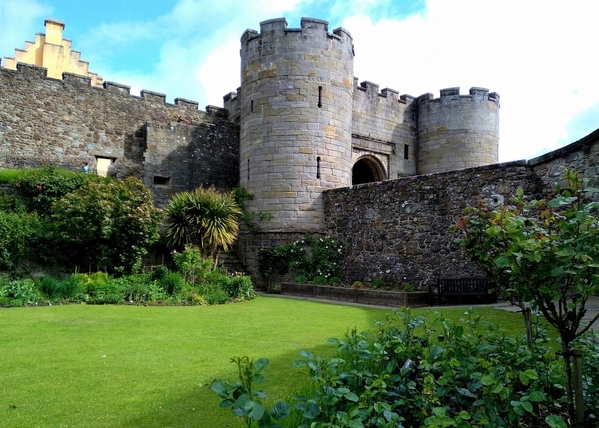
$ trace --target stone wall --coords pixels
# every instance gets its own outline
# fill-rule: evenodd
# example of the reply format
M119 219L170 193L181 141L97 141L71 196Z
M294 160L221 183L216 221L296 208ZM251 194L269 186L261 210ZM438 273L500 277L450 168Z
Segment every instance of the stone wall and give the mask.
M155 173L170 178L175 190L193 188L200 184L207 184L207 170L215 177L215 185L229 186L238 181L237 162L231 160L238 155L238 127L229 123L224 110L209 108L208 112L198 111L198 103L177 98L174 105L165 103L165 95L143 90L140 97L131 96L127 86L104 81L104 88L91 87L89 77L65 73L63 80L47 78L45 68L20 64L17 71L0 69L0 168L21 168L50 164L73 170L79 170L83 162L89 162L91 170L95 169L98 158L107 158L113 161L109 172L119 177L134 175L142 178L152 188ZM184 139L181 133L169 132L160 125L188 124Z
M348 251L343 270L343 280L350 283L356 280L369 282L378 277L390 285L411 283L418 288L426 287L440 277L460 277L477 275L476 270L463 255L454 241L455 235L449 229L457 220L466 206L475 206L480 199L484 200L491 206L497 206L512 197L518 187L522 187L527 195L538 196L542 185L532 169L522 161L450 172L424 175L327 191L324 195L325 204L326 232L347 244Z
M530 160L529 163L533 168L544 184L544 192L550 192L555 189L555 185L563 174L566 168L574 169L582 173L584 177L589 178L591 184L595 187L599 187L599 128L596 131L575 142L556 150L536 158Z
M237 126L223 121L201 123L197 125L189 125L182 123L160 124L149 123L146 125L147 145L143 166L142 179L145 185L152 190L157 206L165 206L173 193L195 188L201 185L205 187L213 186L222 191L230 190L238 184L239 156L238 140L230 137L237 133Z
M417 110L413 97L406 95L399 96L397 91L386 88L379 93L379 85L367 81L354 86L352 126L352 136L353 164L364 155L376 156L385 167L388 176L384 179L417 174Z

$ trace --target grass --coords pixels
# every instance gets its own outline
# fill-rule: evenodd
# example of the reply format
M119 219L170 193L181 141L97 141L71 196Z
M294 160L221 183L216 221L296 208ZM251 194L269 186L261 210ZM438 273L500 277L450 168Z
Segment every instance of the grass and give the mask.
M19 174L23 171L22 170L16 169L4 169L0 170L0 183L8 183Z
M74 305L0 310L0 427L239 427L240 423L229 411L218 408L219 398L208 388L211 378L218 377L235 380L236 368L229 360L232 356L268 357L271 363L264 373L267 381L262 387L271 397L288 398L304 384L306 376L291 367L291 363L300 358L298 352L304 348L320 355L331 355L332 350L324 343L329 337L342 337L349 328L369 329L376 319L383 319L389 310L320 303L271 297L261 297L249 302L229 305L184 307L103 306ZM480 308L476 310L484 319L498 323L509 332L523 331L521 315L492 308ZM440 311L448 318L460 318L466 308L444 308Z

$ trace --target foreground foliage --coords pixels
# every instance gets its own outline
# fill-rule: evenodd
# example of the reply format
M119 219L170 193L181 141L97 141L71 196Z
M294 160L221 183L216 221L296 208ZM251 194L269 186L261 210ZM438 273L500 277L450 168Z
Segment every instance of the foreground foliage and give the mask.
M565 427L567 396L563 387L564 367L556 358L555 346L551 346L545 330L538 323L535 327L536 337L532 349L528 347L524 335L508 336L495 325L485 322L471 310L464 313L464 318L456 322L438 315L431 321L422 316L413 316L408 309L396 312L367 332L349 331L343 339L329 339L337 352L333 358L316 357L312 352L302 351L303 359L294 363L295 368L305 368L314 388L294 398L290 422L273 423L272 413L283 416L287 407L281 404L269 411L255 411L258 405L248 392L247 379L233 384L219 380L213 383L212 388L222 399L221 407L232 407L234 414L245 418L247 426L272 427L282 426L323 427L536 427L543 421L550 427ZM599 413L599 376L597 370L589 369L585 374L587 426L596 426ZM588 355L588 367L597 367L599 363L599 336L588 333L574 345ZM240 395L240 385L246 385Z
M589 180L580 178L576 171L566 171L563 178L564 186L557 185L555 194L541 200L527 200L520 188L510 204L493 210L483 205L476 208L469 208L457 227L461 234L458 240L472 261L504 288L506 296L514 303L524 308L526 302L537 308L559 332L561 340L561 353L565 366L565 380L563 384L567 390L569 417L571 421L575 420L572 354L574 341L588 330L597 319L599 315L587 325L581 325L588 297L599 292L599 203L589 198L599 191L589 185Z

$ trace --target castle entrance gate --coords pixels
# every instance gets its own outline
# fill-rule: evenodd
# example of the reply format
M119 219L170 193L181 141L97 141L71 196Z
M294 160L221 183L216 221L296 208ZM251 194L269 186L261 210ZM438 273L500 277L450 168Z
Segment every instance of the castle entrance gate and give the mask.
M367 183L371 182L384 181L387 177L384 166L381 164L380 160L373 156L364 156L357 160L352 169L352 185Z

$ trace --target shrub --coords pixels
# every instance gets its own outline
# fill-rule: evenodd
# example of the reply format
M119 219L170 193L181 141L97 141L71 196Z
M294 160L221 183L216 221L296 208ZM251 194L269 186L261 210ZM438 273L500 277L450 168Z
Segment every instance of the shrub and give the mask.
M410 284L406 284L404 287L404 291L409 292L413 292L415 289L414 285Z
M312 279L311 283L318 285L325 285L327 284L327 280L325 276L316 276Z
M60 281L54 277L48 276L44 276L38 280L38 288L49 300L54 301L59 300L63 298L63 288Z
M172 296L180 293L184 286L185 282L179 272L168 272L162 279L158 281L158 283L165 293Z
M246 300L250 300L256 298L256 294L253 288L252 282L250 277L244 275L242 276L235 276L231 278L230 284L230 288L225 290L231 298L236 299Z
M304 275L300 275L295 278L295 282L299 284L306 284L309 282L306 276Z
M164 266L157 266L152 270L151 275L151 280L155 281L159 281L165 278L166 276L169 272L168 268Z
M351 286L351 288L355 288L360 289L364 288L364 284L360 281L354 281Z
M209 258L204 258L197 247L189 246L182 252L173 252L173 258L178 270L183 276L184 280L188 282L193 286L197 283L201 283L207 274L213 271L213 261Z
M342 284L342 280L338 277L331 277L330 279L329 277L328 283L329 285L338 286Z
M381 289L385 287L385 283L383 280L376 278L371 282L370 286L377 289Z
M11 212L0 211L0 270L9 271L14 271L24 260L30 256L34 256L38 250L35 240L41 226L39 219L37 214L22 214Z
M0 297L6 298L7 306L14 306L33 305L43 301L43 296L36 286L35 282L30 279L21 279L23 280L3 281L0 284Z
M227 303L229 299L229 295L218 285L210 284L200 287L198 291L198 295L202 296L206 303L210 305L222 304Z

